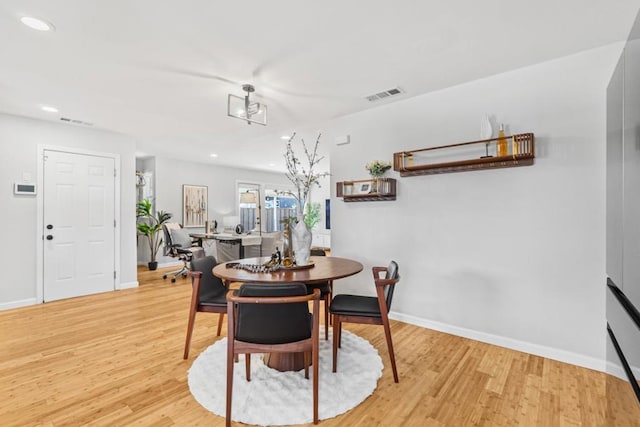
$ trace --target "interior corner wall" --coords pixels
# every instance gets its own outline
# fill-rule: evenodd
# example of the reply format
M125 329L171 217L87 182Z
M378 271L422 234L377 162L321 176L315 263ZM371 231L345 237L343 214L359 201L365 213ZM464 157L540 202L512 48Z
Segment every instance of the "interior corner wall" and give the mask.
M115 133L4 114L0 114L0 140L3 154L0 158L0 199L4 205L0 212L0 219L4 227L2 234L5 251L0 259L0 269L3 273L3 278L0 282L0 309L36 303L36 289L37 239L42 237L36 229L37 215L36 196L14 196L13 191L13 182L23 182L23 174L30 174L33 182L37 182L37 152L39 144L63 147L69 147L92 151L119 154L120 158L121 188L120 213L118 219L120 223L120 284L124 287L137 285L135 235L135 142L129 138Z
M392 258L399 263L401 279L394 297L393 316L398 319L597 369L604 370L605 340L605 125L606 87L623 45L612 45L382 106L331 121L328 134L331 140L339 135L351 135L351 144L332 147L332 254L360 259L366 268L359 276L335 281L335 292L373 293L369 270L372 265L386 265ZM507 126L507 134L530 132L535 133L536 157L534 166L402 178L392 170L386 175L398 179L397 201L345 203L335 197L335 182L367 178L363 165L375 159L392 161L393 152L471 141L480 139L480 120L485 113Z

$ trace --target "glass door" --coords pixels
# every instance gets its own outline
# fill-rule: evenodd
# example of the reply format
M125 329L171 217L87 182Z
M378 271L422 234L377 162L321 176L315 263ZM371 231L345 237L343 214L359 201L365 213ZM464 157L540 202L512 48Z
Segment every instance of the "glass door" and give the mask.
M264 230L268 232L279 231L283 231L284 227L283 221L288 218L296 216L297 201L293 196L290 190L285 189L267 188L265 191L265 197L264 222L265 226Z

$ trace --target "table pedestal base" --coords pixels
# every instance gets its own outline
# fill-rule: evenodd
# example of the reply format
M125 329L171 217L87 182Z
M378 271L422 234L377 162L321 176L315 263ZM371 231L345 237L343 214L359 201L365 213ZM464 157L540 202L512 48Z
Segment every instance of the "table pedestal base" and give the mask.
M268 353L264 354L263 359L264 363L271 368L275 369L282 372L287 371L298 371L304 368L304 353L300 352L296 353Z

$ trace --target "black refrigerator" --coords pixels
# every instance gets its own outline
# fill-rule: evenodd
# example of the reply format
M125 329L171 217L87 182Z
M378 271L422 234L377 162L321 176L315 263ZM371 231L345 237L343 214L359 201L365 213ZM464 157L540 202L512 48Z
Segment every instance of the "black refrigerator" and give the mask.
M615 425L623 425L625 420L640 420L640 385L640 305L640 20L637 18L607 89L606 236L606 263L607 275L606 282L607 352L607 380L606 388L607 400L607 418Z

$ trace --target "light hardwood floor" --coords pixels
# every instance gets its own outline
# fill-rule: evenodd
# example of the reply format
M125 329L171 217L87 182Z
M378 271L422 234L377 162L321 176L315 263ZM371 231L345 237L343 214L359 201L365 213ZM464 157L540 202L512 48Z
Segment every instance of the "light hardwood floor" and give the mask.
M224 419L205 410L191 397L186 380L187 371L197 355L216 340L215 329L218 314L198 313L189 360L182 359L190 292L189 281L180 279L174 284L161 280L161 273L140 269L139 274L140 288L88 296L0 312L0 426L66 426L103 425L179 426L224 425ZM383 375L374 394L356 408L337 418L321 421L321 426L458 426L475 425L498 426L527 425L551 426L570 425L639 425L638 420L624 419L625 414L633 413L637 404L629 393L629 401L619 403L621 418L616 422L606 422L605 375L594 371L394 321L392 328L400 380L399 384L393 383L382 327L350 325L346 328L367 339L378 349L385 364ZM631 390L623 381L608 378L614 387Z

